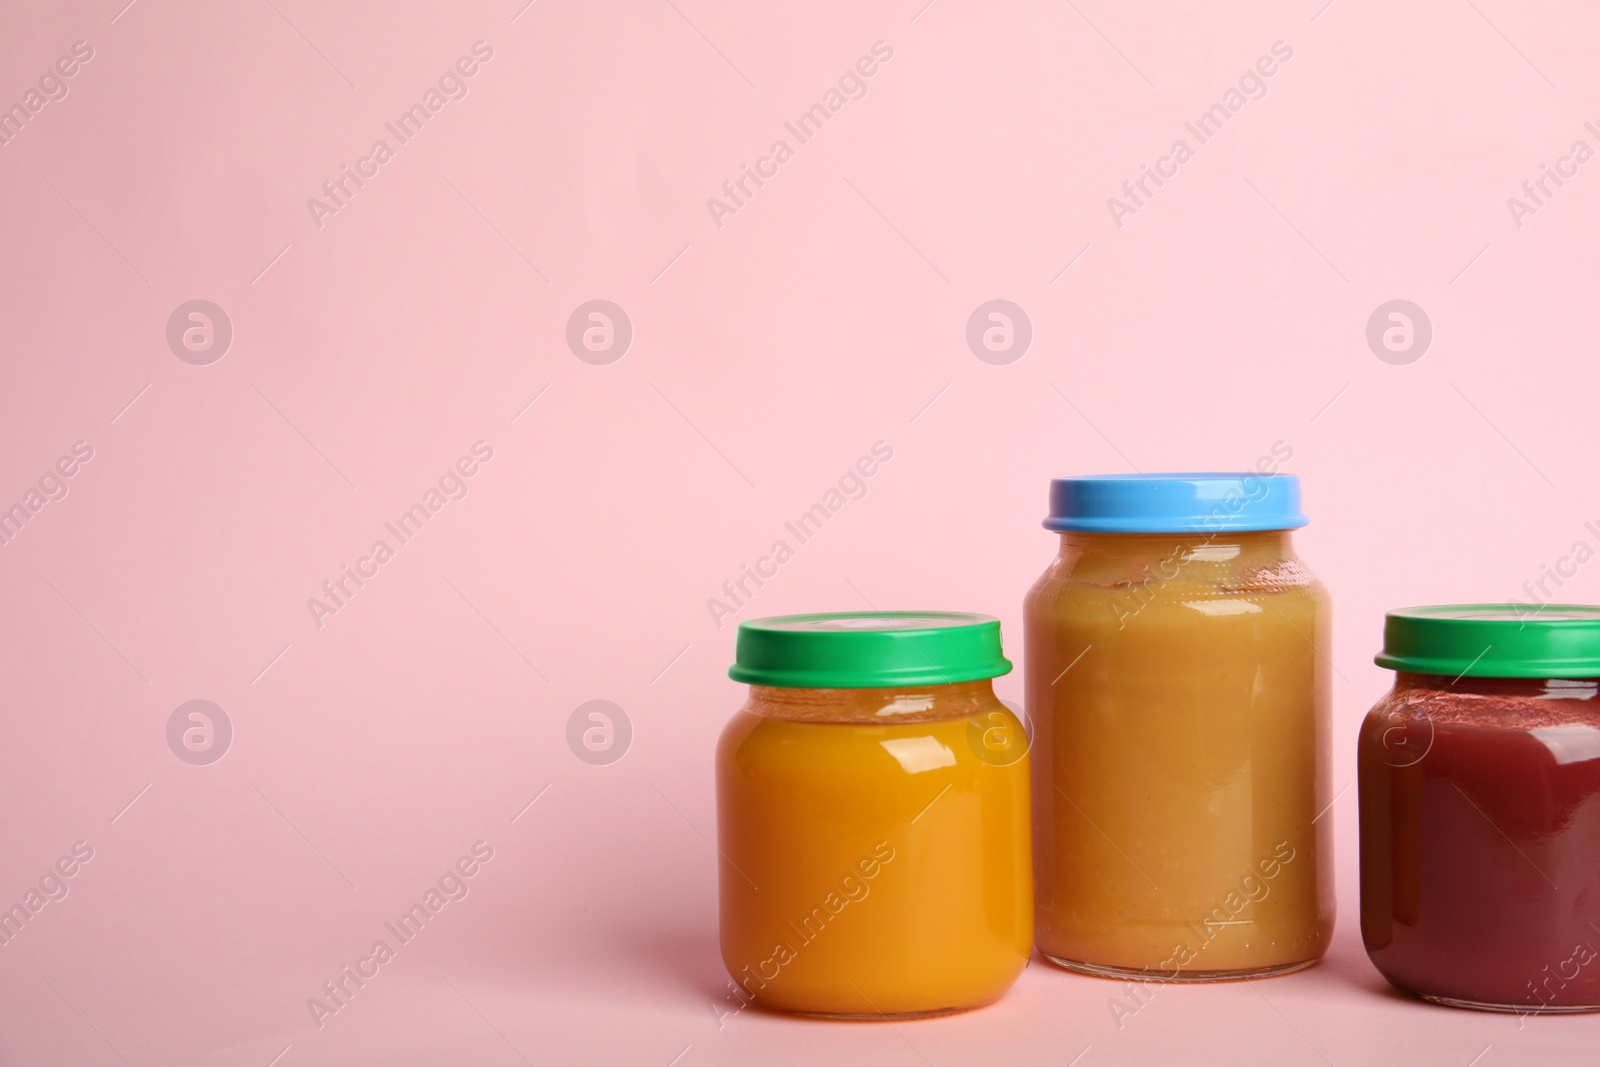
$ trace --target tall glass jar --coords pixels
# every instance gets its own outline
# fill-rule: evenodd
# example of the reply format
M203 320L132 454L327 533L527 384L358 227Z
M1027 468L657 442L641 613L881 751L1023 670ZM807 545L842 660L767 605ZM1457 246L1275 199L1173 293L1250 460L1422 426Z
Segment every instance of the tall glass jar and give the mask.
M771 1008L828 1017L899 1018L942 1014L987 1004L1008 990L1027 964L1033 946L1028 744L1020 722L993 694L990 679L1012 669L1001 651L998 621L988 616L918 612L811 615L758 620L740 625L733 679L751 684L748 701L723 730L716 758L723 960L742 997Z
M1092 477L1055 480L1046 527L1060 533L1060 554L1026 597L1026 704L1033 730L1037 944L1046 957L1069 969L1118 978L1197 982L1284 973L1315 963L1327 948L1334 920L1330 801L1330 610L1326 592L1292 550L1290 530L1305 525L1294 476L1243 473Z
M1548 605L1536 610L1496 604L1403 609L1388 613L1380 665L1398 671L1393 690L1375 705L1363 724L1358 743L1362 935L1370 959L1391 984L1430 1000L1459 1007L1530 1013L1600 1011L1600 606Z

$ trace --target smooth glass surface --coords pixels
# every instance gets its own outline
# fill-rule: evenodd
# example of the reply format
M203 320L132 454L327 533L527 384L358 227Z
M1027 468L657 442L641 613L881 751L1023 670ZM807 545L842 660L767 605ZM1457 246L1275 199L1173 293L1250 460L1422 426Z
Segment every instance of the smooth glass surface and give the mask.
M1455 1006L1525 1012L1600 1009L1600 783L1600 684L1595 680L1520 680L1400 674L1394 690L1369 713L1360 732L1358 755L1361 831L1362 934L1369 956L1388 981L1403 989Z
M1033 943L1028 761L1021 723L995 699L988 680L912 690L807 690L752 687L750 701L724 729L717 754L722 954L732 979L759 1005L808 1014L870 1018L936 1014L978 1006L999 997L1026 967Z
M1211 536L1064 534L1060 556L1028 595L1025 607L1027 708L1034 725L1036 934L1040 949L1057 963L1096 974L1175 981L1237 978L1294 970L1324 955L1334 919L1329 772L1329 607L1321 587L1293 554L1288 533L1271 531Z

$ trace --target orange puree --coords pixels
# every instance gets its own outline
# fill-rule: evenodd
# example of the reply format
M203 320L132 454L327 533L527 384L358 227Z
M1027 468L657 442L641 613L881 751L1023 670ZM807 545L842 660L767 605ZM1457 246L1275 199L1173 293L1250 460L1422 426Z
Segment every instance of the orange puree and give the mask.
M731 976L757 1004L801 1013L869 1017L935 1014L984 1004L1000 996L1025 968L1033 945L1028 762L1021 724L995 699L989 680L891 689L805 689L752 686L749 701L724 729L717 754L722 955Z

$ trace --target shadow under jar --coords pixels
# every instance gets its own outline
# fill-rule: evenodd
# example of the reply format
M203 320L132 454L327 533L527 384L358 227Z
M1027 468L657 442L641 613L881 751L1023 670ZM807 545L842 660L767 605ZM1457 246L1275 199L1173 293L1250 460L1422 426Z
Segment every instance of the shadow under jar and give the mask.
M1293 552L1289 529L1305 525L1293 476L1240 473L1079 478L1054 481L1047 528L1061 532L1060 555L1028 594L1025 605L1027 709L1033 728L1037 944L1046 957L1067 968L1108 977L1205 982L1284 973L1310 965L1325 953L1334 920L1329 779L1329 606L1324 590Z
M1391 984L1429 1000L1453 1006L1524 1013L1600 1011L1600 607L1565 605L1519 610L1503 605L1462 605L1397 610L1387 615L1380 665L1398 671L1393 690L1368 713L1358 740L1362 934L1369 958Z
M836 1018L890 1019L944 1014L990 1003L1010 988L1027 964L1033 946L1028 744L1021 723L994 695L990 679L1012 669L1001 650L998 620L979 615L909 612L792 616L741 623L732 678L751 684L748 701L723 730L716 757L720 867L720 937L723 961L744 997L769 1008Z

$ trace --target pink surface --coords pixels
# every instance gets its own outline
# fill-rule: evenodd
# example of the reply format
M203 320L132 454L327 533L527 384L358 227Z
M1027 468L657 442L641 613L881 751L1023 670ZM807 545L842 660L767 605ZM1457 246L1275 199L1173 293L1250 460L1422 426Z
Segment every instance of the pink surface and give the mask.
M0 12L0 106L21 105L0 146L4 376L0 402L0 507L22 506L0 549L8 721L0 766L0 898L48 901L0 950L0 1056L6 1064L924 1063L1500 1064L1594 1062L1600 1018L1518 1019L1434 1009L1387 991L1358 942L1353 789L1336 802L1341 923L1324 967L1254 986L1164 988L1119 1027L1110 1004L1123 987L1035 965L994 1009L900 1026L815 1024L730 1009L716 952L711 746L742 694L725 676L736 619L798 610L929 607L996 612L1019 653L1021 596L1056 547L1039 525L1052 474L1245 467L1288 447L1314 522L1298 545L1336 597L1337 789L1351 782L1356 724L1390 679L1370 662L1385 607L1452 600L1600 600L1592 306L1600 198L1596 13L1579 3L986 4L962 0L754 5L685 0L313 4L307 0L77 0ZM707 605L880 440L893 456L729 618ZM624 759L622 724L569 748L569 717L592 699L623 708L632 732ZM307 1007L346 966L376 973L331 1015ZM405 944L385 928L435 887L443 907ZM93 853L67 880L45 877L80 842ZM787 127L819 102L829 118L803 140ZM404 539L387 528L418 503L427 522ZM574 311L599 299L625 310L597 320ZM388 130L419 103L421 131ZM1222 103L1205 141L1187 128Z

